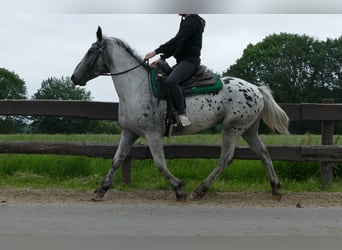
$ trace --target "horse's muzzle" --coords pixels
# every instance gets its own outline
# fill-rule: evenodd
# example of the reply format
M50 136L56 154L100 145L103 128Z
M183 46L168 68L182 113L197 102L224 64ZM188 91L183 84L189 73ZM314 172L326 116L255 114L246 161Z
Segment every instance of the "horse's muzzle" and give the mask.
M74 74L71 76L71 80L75 85L84 86L87 84L84 82L78 81Z

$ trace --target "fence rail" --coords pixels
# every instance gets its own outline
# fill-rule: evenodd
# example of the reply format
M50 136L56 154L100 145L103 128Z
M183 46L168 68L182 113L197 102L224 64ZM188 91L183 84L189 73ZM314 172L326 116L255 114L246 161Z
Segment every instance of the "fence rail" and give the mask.
M65 142L22 142L24 141L4 142L0 142L0 154L46 154L69 155L74 155L108 159L113 158L113 153L117 150L118 144L112 144L73 142L63 143ZM268 146L268 150L273 160L300 162L322 162L327 161L342 162L342 146L334 145L302 145L298 146ZM164 146L166 159L190 159L194 158L211 159L219 158L220 154L220 145L184 144L168 144ZM128 158L137 160L152 159L148 146L144 145L135 145L128 156ZM237 147L233 158L249 160L258 159L254 152L248 147Z
M104 120L118 120L118 103L106 102L80 101L48 100L0 100L0 115L11 115L42 116L63 116L85 118ZM324 103L320 104L316 103L300 104L290 104L284 103L280 105L288 115L291 121L310 121L314 120L323 121L342 121L342 103L337 104L331 103Z
M342 121L342 104L337 104L331 103L331 100L326 100L327 103L317 104L280 104L292 121L322 121L322 145L282 146L267 146L273 160L293 161L297 162L304 161L314 161L321 162L322 166L321 169L322 183L328 185L332 184L332 162L342 162L342 145L333 145L333 137L334 121ZM41 100L0 100L0 115L51 116L63 116L85 118L104 120L118 120L118 103L103 102L81 101ZM0 154L49 154L72 155L80 155L92 157L112 158L114 153L118 145L91 143L76 143L38 142L0 142ZM183 158L218 158L220 153L220 146L216 145L165 145L165 154L168 159ZM148 149L145 145L135 145L124 165L123 182L130 182L130 159L150 159L151 155ZM257 159L256 155L247 147L237 147L234 157L237 159Z

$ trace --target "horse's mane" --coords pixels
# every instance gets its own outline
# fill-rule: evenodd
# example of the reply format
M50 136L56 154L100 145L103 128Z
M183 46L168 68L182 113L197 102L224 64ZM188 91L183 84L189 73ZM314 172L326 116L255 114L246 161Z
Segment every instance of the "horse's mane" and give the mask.
M123 40L118 38L110 37L109 39L113 40L114 44L115 43L126 50L131 56L135 58L138 62L143 63L143 66L148 70L150 70L150 68L148 64L145 64L143 58L133 49L131 47L127 42Z

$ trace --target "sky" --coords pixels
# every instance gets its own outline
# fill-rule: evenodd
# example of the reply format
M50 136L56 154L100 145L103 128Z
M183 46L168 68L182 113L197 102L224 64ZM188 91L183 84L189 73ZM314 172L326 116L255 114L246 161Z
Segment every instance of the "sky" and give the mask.
M71 4L81 2L77 0L68 0L68 6L52 9L51 5L41 5L36 9L31 9L25 5L15 9L14 5L17 0L12 0L7 6L0 11L0 66L14 72L26 82L28 99L41 87L41 82L51 77L70 77L74 69L96 38L95 34L97 27L101 26L104 34L125 40L142 57L149 52L170 39L175 35L179 27L180 17L176 14L168 14L166 10L162 14L158 14L158 9L141 14L134 12L124 13L125 3L114 11L109 8L92 8L93 1L83 1L83 7ZM323 8L321 13L313 7L307 14L301 4L287 8L283 7L278 10L274 6L263 10L260 5L252 8L238 9L238 5L221 14L199 14L206 20L207 24L204 32L201 62L217 73L221 73L234 64L248 44L255 44L262 41L266 36L283 32L302 35L306 34L320 40L341 37L342 14L337 13L336 8L329 9ZM110 77L101 76L89 82L85 89L91 92L94 101L119 101ZM181 13L181 9L174 9L172 13ZM206 13L206 7L202 4L202 8L202 13ZM256 1L240 0L240 2L251 3ZM59 6L56 2L47 0L43 3L49 2ZM302 8L304 14L295 13ZM42 0L32 0L34 4ZM123 3L131 2L135 0L127 0ZM102 2L106 0L99 0L95 2ZM218 8L215 13L220 13ZM335 7L341 7L338 3ZM315 0L310 1L315 4ZM232 13L235 7L236 11Z

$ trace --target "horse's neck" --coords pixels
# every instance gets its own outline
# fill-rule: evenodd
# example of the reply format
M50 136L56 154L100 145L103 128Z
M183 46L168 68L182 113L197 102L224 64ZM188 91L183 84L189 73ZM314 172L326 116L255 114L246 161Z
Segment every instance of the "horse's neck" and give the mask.
M132 71L122 75L112 77L117 94L121 103L126 102L138 104L143 102L152 97L149 93L150 89L148 85L149 81L148 74L146 70L142 68L139 68Z
M151 99L150 89L149 82L149 75L146 69L142 66L126 73L112 77L116 91L120 100L120 103L131 103L135 105L143 103ZM115 62L110 69L112 73L122 72L137 66L140 62L126 51L120 47L121 48L115 48L111 54L113 57L111 62Z

